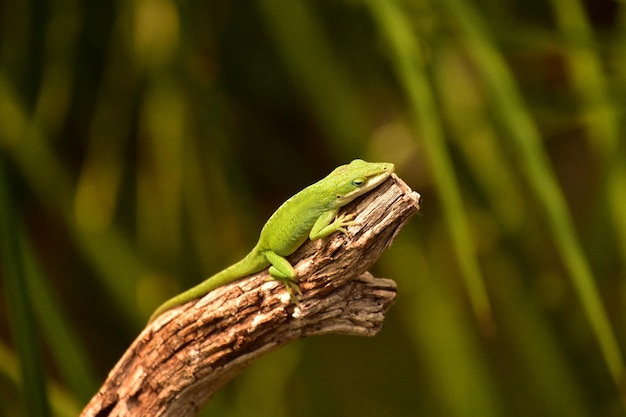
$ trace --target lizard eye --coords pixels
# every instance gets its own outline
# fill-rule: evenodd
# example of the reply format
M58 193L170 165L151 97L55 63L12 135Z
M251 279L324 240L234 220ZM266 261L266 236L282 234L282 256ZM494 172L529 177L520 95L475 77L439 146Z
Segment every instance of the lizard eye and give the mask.
M366 183L365 178L357 178L353 180L352 181L352 185L354 185L356 187L361 187Z

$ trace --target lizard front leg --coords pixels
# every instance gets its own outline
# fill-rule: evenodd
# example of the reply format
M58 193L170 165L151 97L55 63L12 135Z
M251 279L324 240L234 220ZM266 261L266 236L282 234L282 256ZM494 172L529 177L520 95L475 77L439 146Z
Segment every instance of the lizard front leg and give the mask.
M346 226L351 226L357 224L352 219L354 218L355 214L344 214L338 215L339 208L334 210L330 210L322 214L315 222L309 234L309 240L316 240L328 236L334 232L339 231L344 234L348 233Z

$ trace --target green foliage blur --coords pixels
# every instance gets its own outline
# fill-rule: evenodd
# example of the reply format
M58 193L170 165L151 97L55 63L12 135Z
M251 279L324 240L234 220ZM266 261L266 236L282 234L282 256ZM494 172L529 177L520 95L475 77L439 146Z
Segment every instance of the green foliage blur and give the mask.
M626 416L626 141L626 2L417 0L133 0L129 1L5 0L0 9L0 416L76 416L83 408L158 304L238 259L252 247L265 220L280 203L333 168L355 158L396 163L397 173L422 195L422 208L376 265L374 274L395 279L400 290L381 333L373 339L328 336L301 341L264 357L225 387L201 413L206 416L443 416Z

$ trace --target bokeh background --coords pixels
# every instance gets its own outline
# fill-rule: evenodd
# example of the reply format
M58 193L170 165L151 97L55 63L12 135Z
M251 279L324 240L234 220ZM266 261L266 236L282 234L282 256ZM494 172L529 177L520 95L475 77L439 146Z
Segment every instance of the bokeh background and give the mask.
M268 215L289 196L354 158L395 163L398 174L423 195L421 215L414 217L375 267L375 274L396 279L399 293L379 336L369 339L333 336L306 339L270 354L232 381L208 405L201 415L240 416L626 416L626 382L623 359L626 343L626 3L617 1L369 0L102 0L4 0L0 5L0 416L76 416L159 303L242 257L253 245Z

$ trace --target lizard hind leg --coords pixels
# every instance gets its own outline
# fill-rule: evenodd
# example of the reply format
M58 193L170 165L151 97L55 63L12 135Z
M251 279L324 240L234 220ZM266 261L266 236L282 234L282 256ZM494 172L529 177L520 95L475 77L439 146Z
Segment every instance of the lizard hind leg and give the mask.
M299 304L298 295L301 295L301 291L298 285L294 281L296 273L292 265L283 257L272 251L268 251L263 254L269 263L270 262L269 272L272 278L272 279L280 281L284 283L286 289L289 294L291 299L295 304Z

